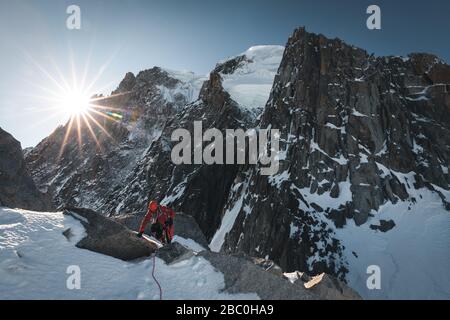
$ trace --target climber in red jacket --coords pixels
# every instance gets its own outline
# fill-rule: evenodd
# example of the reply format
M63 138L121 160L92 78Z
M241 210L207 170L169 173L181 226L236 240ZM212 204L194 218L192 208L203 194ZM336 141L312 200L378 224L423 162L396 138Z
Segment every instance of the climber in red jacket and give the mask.
M152 220L151 232L154 237L163 243L170 243L174 235L174 226L173 222L175 214L173 210L165 206L160 205L155 201L151 200L149 204L147 212L141 223L138 234L138 237L142 237L142 236L147 225Z

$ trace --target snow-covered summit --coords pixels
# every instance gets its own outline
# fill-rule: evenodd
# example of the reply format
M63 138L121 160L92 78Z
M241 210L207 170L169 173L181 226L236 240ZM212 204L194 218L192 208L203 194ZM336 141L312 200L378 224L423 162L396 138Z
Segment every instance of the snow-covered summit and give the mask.
M283 55L284 47L276 45L263 45L259 46L253 46L238 56L228 59L228 61L239 59L239 63L232 73L221 73L223 80L223 87L231 96L231 98L243 107L251 110L260 109L264 107L269 97L273 82Z

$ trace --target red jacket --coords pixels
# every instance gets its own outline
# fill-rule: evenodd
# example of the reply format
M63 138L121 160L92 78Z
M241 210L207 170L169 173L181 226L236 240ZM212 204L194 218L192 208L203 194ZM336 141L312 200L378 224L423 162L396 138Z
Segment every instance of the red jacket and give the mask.
M142 221L142 222L138 232L143 233L149 221L155 216L156 222L161 224L165 230L170 240L174 237L174 228L173 221L175 214L173 210L167 207L158 204L158 209L154 213L148 210L145 216Z

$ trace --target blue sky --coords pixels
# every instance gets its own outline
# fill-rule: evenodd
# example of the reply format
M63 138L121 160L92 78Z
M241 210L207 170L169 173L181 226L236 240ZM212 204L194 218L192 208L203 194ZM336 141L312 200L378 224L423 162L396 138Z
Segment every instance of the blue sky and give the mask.
M325 0L303 1L229 0L225 1L205 0L71 0L0 0L0 127L8 131L21 141L23 147L33 146L67 120L67 114L55 115L46 108L47 100L43 99L56 86L43 74L42 68L55 78L59 71L66 80L71 77L71 61L73 61L78 74L82 74L89 59L87 81L93 80L100 69L105 69L94 87L103 93L107 93L114 89L127 71L137 72L156 65L179 70L189 70L199 73L208 73L218 60L241 53L252 45L269 44L284 45L295 27L304 26L311 32L322 33L330 37L338 37L378 55L403 55L418 51L435 53L446 61L450 61L450 18L450 0L407 1ZM382 30L371 31L366 28L366 7L371 4L380 5L382 12ZM67 18L66 9L69 4L79 5L82 13L82 30L68 30L65 23Z

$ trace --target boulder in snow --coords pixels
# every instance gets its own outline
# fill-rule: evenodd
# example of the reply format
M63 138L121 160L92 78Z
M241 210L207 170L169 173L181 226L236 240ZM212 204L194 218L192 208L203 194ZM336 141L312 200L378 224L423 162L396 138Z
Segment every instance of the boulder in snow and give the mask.
M103 216L91 210L81 208L67 207L63 213L71 216L80 221L86 230L86 237L77 243L77 247L108 255L126 261L149 256L157 249L157 245L149 241L142 238L138 238L136 234L128 228L113 220Z
M171 242L173 243L167 245L163 247L158 250L157 256L164 261L167 265L173 264L192 257L194 255L193 251L187 248L181 244L177 242Z

